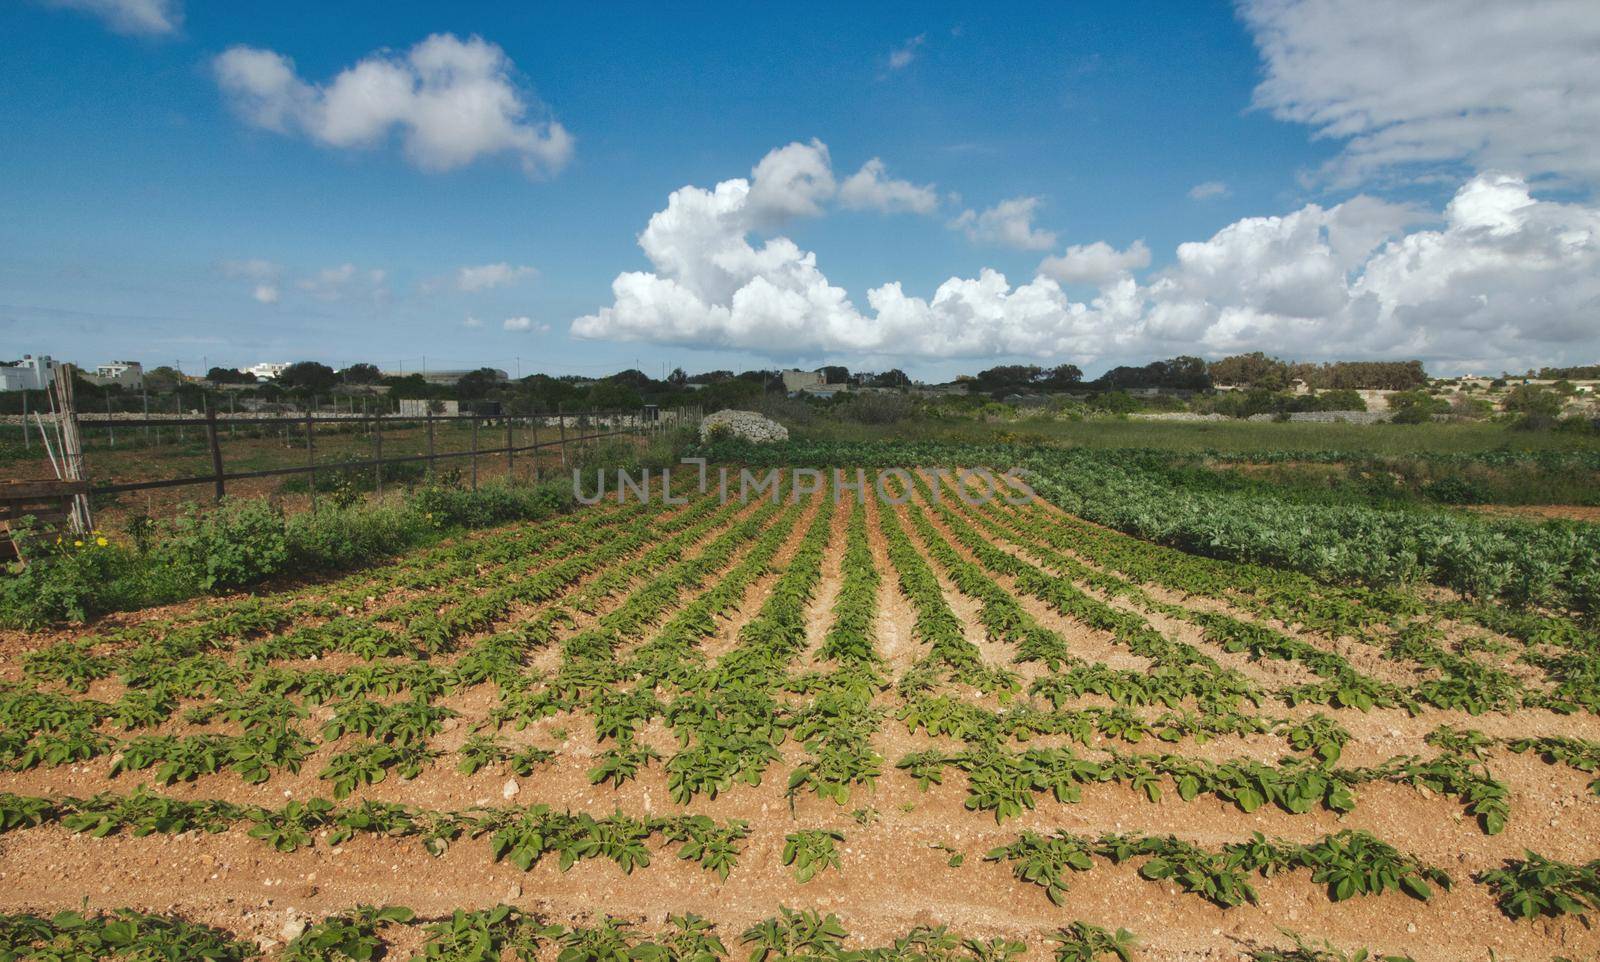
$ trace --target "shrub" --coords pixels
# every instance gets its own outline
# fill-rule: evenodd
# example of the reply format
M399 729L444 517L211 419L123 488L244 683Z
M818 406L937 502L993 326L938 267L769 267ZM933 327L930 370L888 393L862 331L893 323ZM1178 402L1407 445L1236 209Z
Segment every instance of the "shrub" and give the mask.
M560 496L550 486L516 487L505 484L489 484L475 491L445 487L432 487L419 490L412 501L413 510L421 512L437 525L484 527L513 520L540 518L553 513L560 508Z
M128 573L136 560L133 554L95 533L86 541L82 539L41 536L25 519L15 536L28 563L10 565L10 575L0 580L0 611L7 614L5 620L28 627L37 627L52 621L83 620L96 610L96 603L107 587Z
M279 572L289 557L282 510L263 499L226 499L216 509L203 511L192 507L177 519L174 526L174 536L163 545L163 553L202 589L208 591L229 590L262 580Z
M1429 484L1426 489L1427 496L1437 503L1458 505L1481 504L1488 500L1488 495L1481 484L1473 480L1454 475L1441 478Z

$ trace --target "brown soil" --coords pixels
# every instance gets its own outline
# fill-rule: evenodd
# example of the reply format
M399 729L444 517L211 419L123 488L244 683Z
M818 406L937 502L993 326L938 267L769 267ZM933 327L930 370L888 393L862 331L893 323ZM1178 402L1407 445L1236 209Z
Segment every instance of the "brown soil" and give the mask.
M1600 523L1600 506L1592 506L1553 504L1551 505L1485 505L1471 506L1468 510L1493 515L1538 520L1565 520L1596 523Z
M347 803L383 799L441 811L540 803L601 815L691 812L751 822L738 864L724 882L656 842L652 864L628 875L603 858L581 862L563 873L552 855L527 872L491 859L487 838L463 838L434 858L415 840L363 836L283 854L235 828L216 834L90 837L53 825L0 833L0 911L123 907L176 912L276 947L290 919L327 916L360 904L405 904L430 917L507 902L564 921L591 921L608 914L659 926L667 913L693 912L712 919L736 958L740 931L786 906L838 913L857 945L882 945L919 924L944 924L966 936L1024 938L1035 961L1050 958L1049 934L1076 919L1133 930L1141 942L1138 959L1232 960L1250 945L1287 945L1286 929L1348 949L1363 945L1429 962L1477 959L1593 958L1600 938L1575 918L1524 923L1506 918L1474 875L1530 849L1564 861L1588 862L1600 837L1600 802L1586 787L1590 776L1494 748L1486 764L1511 789L1511 817L1502 835L1484 835L1455 800L1395 784L1361 784L1355 812L1293 815L1269 806L1248 815L1208 795L1183 803L1169 787L1157 803L1118 783L1087 786L1075 805L1036 795L1037 808L998 826L991 814L966 809L966 778L953 769L925 794L893 764L912 750L961 750L959 741L914 735L891 717L900 700L892 691L879 699L891 712L872 741L886 769L872 789L858 787L845 807L803 795L790 808L785 779L805 751L791 740L761 782L681 807L672 802L663 765L654 763L620 788L590 784L588 770L601 750L587 712L558 715L500 735L515 746L538 745L557 754L524 778L493 765L470 776L459 773L453 753L500 702L497 687L484 683L437 699L460 714L429 745L443 753L410 782L394 777L355 792ZM1304 842L1345 828L1362 829L1453 874L1457 886L1425 903L1397 893L1332 902L1306 871L1254 880L1260 903L1223 910L1168 883L1143 880L1134 863L1071 874L1066 904L1058 907L984 854L1027 830L1172 834L1207 846L1248 839L1252 831ZM1331 711L1352 735L1341 765L1370 765L1399 754L1433 755L1422 738L1441 722L1499 736L1557 734L1600 740L1600 718L1532 711L1472 718L1456 712ZM268 805L330 794L318 775L331 755L360 741L348 736L318 748L301 770L251 787L229 772L153 790L179 797ZM877 519L885 507L868 499L869 543L881 579L875 640L892 681L928 651L887 558ZM151 785L150 771L109 778L110 757L72 765L0 774L0 792L84 796ZM847 503L837 509L796 672L826 667L814 657L840 589ZM1082 752L1176 752L1196 758L1281 758L1290 752L1276 735L1169 744L1097 742ZM1065 619L998 577L1030 616L1061 634L1079 657L1136 669L1145 665L1104 634ZM809 826L842 830L841 867L802 885L779 860L786 834ZM1247 662L1203 643L1180 621L1150 616L1152 626L1197 646L1270 688L1300 680L1274 665ZM730 649L777 579L773 572L757 582L701 650L712 661ZM21 653L111 627L106 622L81 631L0 636L0 677L18 679ZM947 600L991 663L1013 668L1009 646L989 642L975 620L976 607L935 564ZM677 739L658 717L637 736L670 757ZM527 672L537 683L559 665L558 643L532 655ZM193 611L184 607L118 617L116 624L151 623ZM235 731L231 724L194 725L175 719L154 732ZM781 572L812 515L804 513L772 568ZM505 623L529 621L545 608L523 607ZM419 938L413 931L390 956L404 959ZM328 714L324 705L301 725L309 735ZM607 599L595 616L621 604L625 591ZM354 664L342 655L320 661L323 668ZM1163 601L1200 606L1201 600L1158 595ZM965 854L959 868L936 845ZM1362 670L1399 667L1363 658ZM294 598L293 590L263 595L279 602ZM120 683L89 693L114 697Z

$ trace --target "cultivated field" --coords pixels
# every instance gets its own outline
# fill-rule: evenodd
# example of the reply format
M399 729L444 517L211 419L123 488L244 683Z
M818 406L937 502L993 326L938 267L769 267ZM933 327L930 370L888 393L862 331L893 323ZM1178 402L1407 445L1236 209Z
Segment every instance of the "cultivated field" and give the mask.
M1197 959L1312 960L1388 954L1430 960L1595 958L1600 940L1580 915L1600 907L1600 682L1592 631L1548 610L1465 599L1445 587L1353 588L1283 570L1202 558L1097 526L1046 502L973 504L917 473L906 504L819 495L744 503L686 489L688 504L607 502L547 521L478 532L342 580L109 618L80 632L0 634L0 960L164 948L162 958L390 958L709 962L716 957L910 959Z

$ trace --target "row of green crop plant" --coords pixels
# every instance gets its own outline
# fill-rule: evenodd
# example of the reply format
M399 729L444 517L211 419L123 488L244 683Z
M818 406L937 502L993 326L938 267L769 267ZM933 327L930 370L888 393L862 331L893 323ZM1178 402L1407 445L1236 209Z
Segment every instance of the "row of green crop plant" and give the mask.
M369 800L344 807L323 797L291 801L276 809L211 799L185 800L141 790L129 795L105 793L86 798L0 794L0 834L52 824L97 838L121 834L138 837L199 832L214 834L238 827L279 852L287 853L322 843L335 846L359 835L414 839L433 855L441 855L460 838L488 837L490 857L527 871L550 855L564 873L581 860L611 860L626 872L650 865L653 838L678 846L678 856L724 879L736 864L749 827L742 821L719 822L703 814L636 818L618 812L599 818L584 812L558 811L543 803L500 808L484 806L458 811L429 810L402 804Z
M1227 650L1303 663L1323 680L1278 693L1290 703L1309 702L1344 707L1403 707L1415 713L1425 706L1479 713L1537 706L1561 712L1600 707L1600 673L1582 655L1594 645L1579 633L1545 630L1552 619L1522 618L1546 623L1542 626L1524 624L1531 638L1572 649L1552 654L1530 646L1518 659L1544 669L1552 684L1543 690L1529 687L1509 671L1470 657L1476 651L1507 655L1514 647L1479 634L1466 637L1453 652L1443 645L1444 629L1436 619L1413 619L1419 610L1384 597L1378 610L1368 610L1366 592L1328 591L1300 575L1230 565L1130 539L1061 515L991 503L969 510L969 518L993 537L1013 544L1061 575L1110 596L1127 598L1143 610L1194 624L1208 640ZM1429 676L1406 688L1358 673L1341 655L1275 629L1265 622L1273 619L1292 624L1305 619L1329 635L1351 633L1377 647L1383 656ZM977 534L947 506L938 507L956 539L997 570L1017 576L1019 583L1040 584L1025 562L1007 556ZM1150 582L1184 592L1223 598L1260 619L1247 621L1225 613L1160 601L1139 586ZM1457 604L1451 613L1480 618L1487 609ZM1078 559L1090 558L1100 569Z
M1083 449L1021 449L1010 446L872 442L790 443L767 445L718 444L704 453L717 458L760 464L839 466L966 465L1024 469L1034 489L1065 509L1100 524L1206 556L1284 567L1322 577L1384 585L1430 581L1475 597L1504 599L1515 604L1552 606L1587 616L1600 610L1600 527L1571 523L1535 523L1443 513L1423 514L1355 506L1297 504L1257 494L1195 493L1166 483L1128 459Z
M355 962L394 957L389 950L401 944L421 945L412 962L536 962L554 956L563 962L720 962L733 955L712 921L693 914L669 914L661 925L650 931L608 916L592 925L560 925L507 904L484 909L462 910L429 921L400 906L361 906L311 923L275 956L283 962ZM262 950L224 930L195 923L176 915L157 915L124 909L95 914L68 910L51 915L0 914L0 942L12 947L0 951L3 962L69 959L203 959L209 962L242 962L263 958ZM1030 951L1026 942L1002 937L964 937L943 926L919 926L881 946L852 947L850 932L836 914L782 907L778 914L747 927L738 937L750 962L1012 962ZM1144 957L1133 933L1074 919L1051 934L1046 948L1054 962L1129 962ZM1378 955L1365 948L1347 951L1288 932L1289 946L1248 945L1242 950L1248 962L1411 962L1409 955Z
M413 962L530 962L555 957L565 962L719 962L731 954L713 922L693 914L669 914L657 931L640 930L632 923L608 916L591 925L561 925L504 904L481 910L459 910L440 918L426 921L404 906L360 906L310 924L274 956L282 962L356 962L393 957L389 950L399 943L420 944ZM262 958L261 949L226 932L178 917L123 909L97 915L68 910L48 916L0 913L0 960L7 962L90 959L138 960L171 959L241 962ZM821 962L1009 962L1028 951L1024 942L1002 938L963 937L942 926L920 926L882 946L862 949L846 947L851 935L837 915L783 907L778 914L747 927L739 936L750 962L806 959ZM1108 930L1079 919L1051 935L1055 962L1132 961L1137 941L1126 929Z
M1069 886L1068 873L1092 870L1096 857L1118 864L1140 859L1139 874L1147 880L1171 881L1186 893L1195 894L1225 909L1258 901L1250 876L1268 877L1296 870L1311 870L1313 883L1325 885L1330 899L1337 902L1355 896L1402 892L1423 902L1431 898L1434 884L1448 891L1453 883L1448 873L1401 852L1367 832L1346 830L1304 844L1268 839L1256 832L1250 841L1229 843L1212 850L1176 837L1119 834L1090 837L1061 831L1048 835L1027 831L1012 843L990 850L985 859L1007 863L1017 879L1043 888L1048 898L1057 905L1064 904Z
M1106 753L1103 757L1089 757L1066 747L1011 749L991 744L975 744L958 751L931 749L906 754L896 765L924 789L943 782L947 770L954 769L966 776L966 809L992 813L998 824L1036 808L1037 797L1047 793L1060 803L1079 803L1084 786L1119 783L1156 802L1170 789L1185 802L1207 793L1249 814L1268 804L1295 815L1323 809L1336 813L1352 812L1357 803L1356 786L1373 782L1407 784L1456 799L1488 835L1500 833L1510 812L1509 789L1478 760L1448 752L1431 759L1399 755L1372 767L1342 768L1298 755L1270 764L1251 759L1212 761L1171 754Z
M873 745L873 736L879 731L885 712L874 704L874 698L889 686L875 644L880 580L869 545L867 509L855 502L848 515L840 571L840 587L831 612L833 621L817 653L819 659L833 666L791 678L786 686L807 701L795 711L793 733L807 751L806 757L791 773L786 787L791 802L804 791L845 806L854 788L873 789L885 761Z
M1522 706L1570 709L1572 700L1528 688L1510 672L1448 650L1436 643L1443 630L1421 622L1403 623L1398 630L1366 633L1384 656L1410 668L1436 674L1407 687L1385 682L1360 672L1341 654L1288 634L1261 620L1245 620L1221 611L1205 610L1158 599L1133 582L1083 563L1064 549L1101 560L1098 554L1078 530L1051 523L1051 519L991 509L977 515L977 523L996 537L1007 539L1067 578L1092 585L1107 595L1130 599L1140 609L1194 625L1206 640L1229 652L1300 663L1321 679L1277 692L1289 704L1311 703L1368 710L1374 707L1402 707L1414 714L1426 706L1478 714L1490 711L1510 711ZM1013 574L1026 569L1026 564L992 547L946 509L947 522L960 540ZM1244 597L1237 602L1263 616L1270 614Z

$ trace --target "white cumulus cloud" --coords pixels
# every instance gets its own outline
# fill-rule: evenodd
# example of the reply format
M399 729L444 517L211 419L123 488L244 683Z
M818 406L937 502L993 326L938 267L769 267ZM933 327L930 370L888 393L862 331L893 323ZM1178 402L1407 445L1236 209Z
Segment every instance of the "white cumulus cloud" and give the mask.
M969 208L952 221L949 226L963 231L973 243L1027 250L1048 249L1056 244L1056 233L1033 226L1033 220L1043 199L1033 195L1004 200L994 206L979 212Z
M1142 240L1136 240L1125 250L1119 251L1104 241L1096 241L1089 244L1069 246L1063 254L1046 258L1039 266L1038 271L1061 282L1102 286L1133 270L1148 267L1150 263L1150 251Z
M463 292L474 292L512 284L524 278L536 276L538 271L530 266L515 266L504 262L474 266L464 266L458 269L455 281L456 287Z
M937 208L939 201L937 189L932 185L916 185L908 181L886 177L886 166L881 159L875 157L866 162L861 169L849 177L839 186L838 197L840 204L847 208L873 210L889 213L902 212L929 214Z
M549 331L549 325L536 323L528 316L518 316L505 319L502 323L503 330L510 332L528 332L543 333Z
M290 59L271 50L236 45L213 60L214 77L237 111L249 124L284 134L301 134L324 147L359 148L380 145L398 132L406 157L425 171L449 171L491 154L514 153L530 175L554 174L572 158L574 139L517 81L514 65L499 46L474 36L464 40L450 34L434 34L402 54L382 51L370 55L322 85L302 80Z
M832 198L836 188L828 147L814 137L809 143L794 142L766 154L751 173L749 214L759 223L777 225L792 217L819 215L822 203Z
M925 299L892 281L867 290L865 310L825 276L815 255L780 235L752 244L751 185L743 178L676 190L639 236L651 270L622 272L612 283L613 303L571 323L574 337L752 351L770 357L828 354L918 358L1030 356L1088 362L1193 353L1213 356L1257 349L1298 357L1420 357L1450 369L1526 366L1528 360L1575 363L1600 351L1600 208L1535 199L1522 177L1487 173L1464 183L1442 213L1358 195L1331 208L1312 204L1282 216L1244 218L1201 240L1178 245L1173 263L1139 280L1151 257L1142 243L1120 251L1102 242L1078 245L1046 261L1037 277L1016 286L994 269L944 281ZM1100 286L1096 297L1082 302L1069 298L1053 275Z
M1279 118L1312 126L1320 136L1344 142L1344 150L1325 173L1338 183L1355 184L1383 170L1456 162L1472 170L1506 169L1592 182L1600 171L1600 6L1592 0L1405 0L1242 0L1238 10L1265 60L1265 76L1255 93L1255 103Z
M1225 197L1231 192L1227 184L1221 181L1212 180L1197 184L1188 191L1188 196L1195 200L1204 200L1219 197Z
M177 32L184 20L180 0L45 0L49 6L86 12L99 18L114 31L125 34L153 36L169 35Z
M252 292L253 299L260 303L269 305L278 303L281 296L280 288L275 283L263 283L256 285Z

